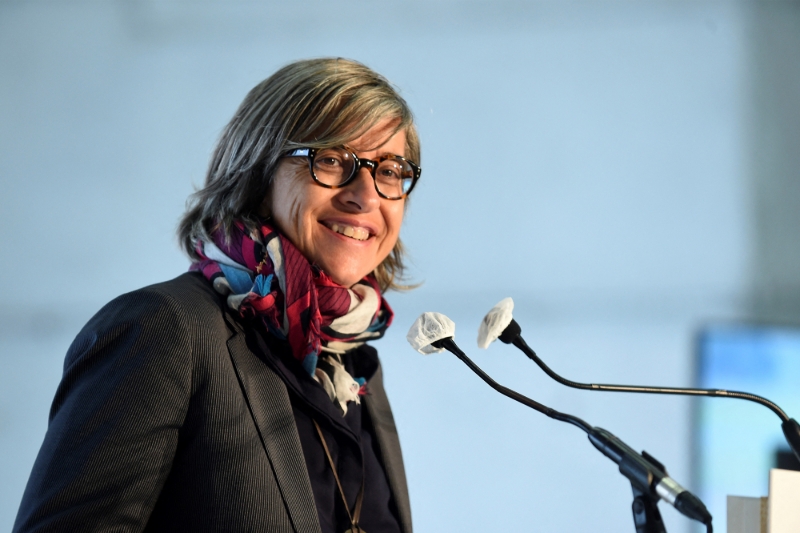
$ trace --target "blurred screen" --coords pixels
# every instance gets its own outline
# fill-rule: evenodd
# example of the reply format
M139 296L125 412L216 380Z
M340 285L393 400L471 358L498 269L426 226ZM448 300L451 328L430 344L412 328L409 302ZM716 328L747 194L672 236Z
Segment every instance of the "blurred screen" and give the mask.
M698 398L695 405L696 488L713 515L716 530L725 531L726 495L759 497L768 495L768 472L772 468L800 469L797 461L789 450L782 432L780 419L768 408L745 400L718 398ZM769 399L794 418L800 417L800 328L749 324L708 326L698 334L697 386L749 392Z

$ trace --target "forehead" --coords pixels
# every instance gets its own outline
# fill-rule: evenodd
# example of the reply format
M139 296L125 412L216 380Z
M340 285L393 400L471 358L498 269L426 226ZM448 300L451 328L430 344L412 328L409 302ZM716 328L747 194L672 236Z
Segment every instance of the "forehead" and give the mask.
M346 143L348 147L360 151L372 151L384 148L389 147L396 151L399 147L405 149L406 137L404 130L395 131L400 121L395 118L388 118L378 122L361 135L353 139Z

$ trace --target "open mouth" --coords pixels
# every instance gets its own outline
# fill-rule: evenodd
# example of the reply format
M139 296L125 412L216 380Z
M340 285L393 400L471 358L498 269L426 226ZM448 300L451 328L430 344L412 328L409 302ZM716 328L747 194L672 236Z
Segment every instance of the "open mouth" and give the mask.
M359 241L364 241L370 238L370 231L364 228L334 223L325 223L326 227L337 233Z

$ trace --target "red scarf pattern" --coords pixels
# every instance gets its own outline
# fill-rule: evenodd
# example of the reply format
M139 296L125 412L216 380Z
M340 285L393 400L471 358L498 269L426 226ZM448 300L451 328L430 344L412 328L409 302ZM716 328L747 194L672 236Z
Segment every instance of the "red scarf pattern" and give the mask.
M392 321L393 312L382 296L374 276L369 275L359 282L375 290L380 302L372 317L366 317L368 323L363 332L343 334L330 327L333 321L356 311L360 302L356 292L337 284L315 265L311 264L292 243L267 222L262 223L258 231L250 235L242 223L236 222L229 242L219 230L212 234L212 242L197 242L197 252L202 259L192 264L190 270L199 271L213 284L216 290L227 295L229 305L243 316L261 317L271 332L288 340L294 357L301 362L310 375L314 376L317 359L329 342L335 342L337 346L360 345L366 340L380 338Z

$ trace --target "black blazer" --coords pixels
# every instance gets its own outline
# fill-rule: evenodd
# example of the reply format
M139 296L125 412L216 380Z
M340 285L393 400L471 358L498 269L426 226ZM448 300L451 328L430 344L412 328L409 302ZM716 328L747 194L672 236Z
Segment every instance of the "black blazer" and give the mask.
M319 522L288 393L283 382L251 348L249 328L243 328L201 274L194 273L123 295L105 306L81 331L66 354L63 377L52 404L49 427L26 488L13 532L73 531L266 532L320 532ZM371 394L363 399L373 422L388 480L396 503L403 533L412 532L408 493L398 437L379 369L370 382Z

